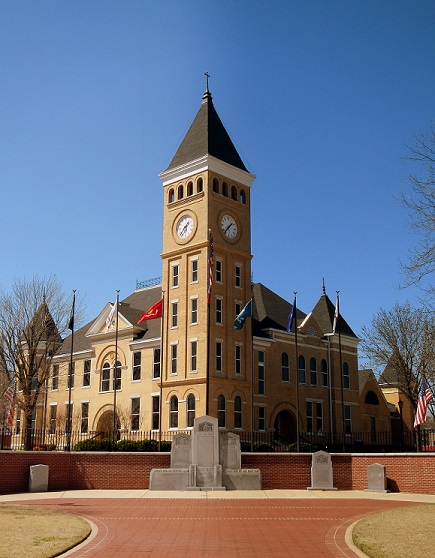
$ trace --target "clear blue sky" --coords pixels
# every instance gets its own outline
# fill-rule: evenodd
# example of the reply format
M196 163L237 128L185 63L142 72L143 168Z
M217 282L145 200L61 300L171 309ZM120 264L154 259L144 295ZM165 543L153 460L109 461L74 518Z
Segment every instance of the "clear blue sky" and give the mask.
M204 1L0 1L0 172L2 199L0 230L2 263L0 285L7 290L15 278L55 274L68 291L74 288L86 299L89 319L98 314L107 301L113 301L118 288L122 299L133 291L137 280L161 276L162 218L162 188L158 173L165 169L198 110L205 85L204 72L208 70L215 107L249 170L257 176L252 188L252 239L254 279L291 301L296 290L300 309L309 312L321 294L323 276L331 300L340 289L341 311L357 334L380 308L389 308L397 301L418 299L415 290L398 291L402 278L400 264L418 239L409 232L407 212L394 197L407 190L411 164L402 159L417 133L428 130L434 119L435 79L435 3L431 1L272 1L236 0Z

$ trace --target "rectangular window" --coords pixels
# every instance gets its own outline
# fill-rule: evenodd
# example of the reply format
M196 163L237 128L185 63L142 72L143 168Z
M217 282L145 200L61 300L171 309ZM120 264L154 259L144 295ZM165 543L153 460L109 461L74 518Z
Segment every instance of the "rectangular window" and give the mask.
M191 301L191 324L196 324L198 321L198 299L196 298L192 298Z
M259 414L258 415L259 418L258 427L260 431L264 431L265 429L265 407L259 407L258 410Z
M241 267L238 265L236 265L235 268L235 286L237 287L241 287Z
M351 410L351 405L345 405L344 407L345 431L346 434L351 434L352 432Z
M265 393L265 353L262 351L258 351L258 394L260 395L264 395Z
M74 387L74 380L75 366L75 362L70 362L68 365L68 374L67 385L67 389L73 389Z
M49 428L49 434L51 434L52 435L56 433L57 417L57 405L51 405L50 407Z
M222 283L222 279L223 275L222 271L223 269L223 265L222 260L216 259L215 262L215 267L216 273L215 271L216 278L216 282Z
M91 367L91 360L85 360L84 362L83 375L83 387L90 387Z
M237 302L235 304L235 317L239 316L239 315L241 312L242 308L241 303Z
M82 434L86 434L88 433L89 413L89 402L82 402L81 405L81 430L80 430Z
M237 374L241 374L242 372L242 361L241 363L242 355L242 349L241 345L236 345L235 348L235 373Z
M156 379L156 378L160 378L160 348L155 348L153 352L153 378Z
M159 396L152 396L152 429L154 430L158 430L159 428L159 417L160 413Z
M190 344L190 371L196 373L197 371L197 341L191 341Z
M72 402L70 406L67 402L65 405L65 433L69 433L73 430L71 430L73 415L73 404Z
M177 374L177 345L175 344L173 345L171 345L171 374Z
M178 304L177 302L173 302L171 306L172 308L172 312L171 317L172 315L171 322L171 326L172 328L176 328L178 325Z
M219 298L216 298L216 323L218 324L222 324L223 322L222 312L223 304L223 300Z
M20 433L21 427L20 429L21 421L21 409L22 408L18 407L16 412L16 416L15 433L17 435L21 434Z
M172 288L177 288L179 285L179 266L178 264L174 264L173 266L172 264Z
M306 406L307 428L307 432L323 432L323 406L321 402L306 401Z
M58 390L59 374L59 365L54 365L52 371L52 385L51 389L54 390Z
M217 341L216 344L216 371L218 372L222 372L222 343L221 341Z
M140 417L140 398L138 397L132 397L131 402L131 431L138 431L139 429Z
M198 260L196 259L192 259L191 262L191 282L194 283L198 282Z
M133 362L132 379L133 381L137 381L141 380L141 352L134 352L133 355Z

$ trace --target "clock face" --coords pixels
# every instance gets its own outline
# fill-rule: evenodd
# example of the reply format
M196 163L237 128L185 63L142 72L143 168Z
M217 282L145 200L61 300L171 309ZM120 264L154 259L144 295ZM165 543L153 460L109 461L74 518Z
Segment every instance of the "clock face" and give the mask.
M178 221L176 227L176 232L178 237L183 240L187 239L192 233L194 228L194 221L192 216L186 214L181 217Z
M225 237L231 240L236 238L238 233L238 229L237 224L235 220L232 216L228 215L224 215L221 220L221 230Z

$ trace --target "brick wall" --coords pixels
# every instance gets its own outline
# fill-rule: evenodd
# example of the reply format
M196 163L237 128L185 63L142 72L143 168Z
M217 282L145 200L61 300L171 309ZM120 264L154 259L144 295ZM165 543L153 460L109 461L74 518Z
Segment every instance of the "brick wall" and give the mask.
M149 485L149 475L152 468L167 468L170 463L170 455L165 453L120 453L88 452L78 453L6 451L0 451L0 494L8 494L26 492L28 488L29 469L31 465L44 464L49 466L49 491L88 489L147 489ZM367 466L373 463L379 463L386 466L388 488L394 492L406 492L435 494L435 453L416 454L332 454L334 486L340 490L362 490L367 488ZM242 468L260 468L262 475L262 487L267 490L276 489L305 489L311 485L311 454L242 454Z

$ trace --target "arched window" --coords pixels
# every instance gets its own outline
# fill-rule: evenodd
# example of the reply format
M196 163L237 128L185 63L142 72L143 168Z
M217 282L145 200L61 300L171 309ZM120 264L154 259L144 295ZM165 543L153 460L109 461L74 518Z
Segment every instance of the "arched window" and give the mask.
M218 426L221 427L225 428L226 424L226 403L225 396L221 394L218 397Z
M325 359L322 359L321 364L321 382L323 387L327 387L328 385L328 372L327 363Z
M178 188L178 200L184 199L183 198L183 187L181 184Z
M225 182L223 182L222 187L222 195L226 197L228 197L228 184Z
M305 358L301 355L300 354L298 361L298 380L300 384L305 384L306 382L306 369Z
M199 193L203 191L203 179L201 178L199 178L197 182L197 193Z
M317 366L316 359L312 357L311 359L310 357L310 384L313 385L317 385Z
M246 195L244 190L242 190L240 191L240 195L239 199L240 203L245 204L246 202Z
M235 200L236 202L237 200L237 188L233 185L231 188L231 199Z
M113 389L117 391L121 389L121 376L122 366L120 361L116 361L116 365L113 376Z
M288 354L284 351L282 354L282 381L285 382L289 382L290 380L289 359Z
M170 203L174 202L175 198L174 191L175 190L171 188L168 193L168 203Z
M192 196L193 194L193 183L190 181L187 185L187 196Z
M349 366L347 362L346 361L343 365L343 388L348 389L350 389L350 381Z
M110 364L107 362L103 364L101 378L101 390L102 392L109 391L110 389L110 385L111 369Z
M365 404L375 405L379 405L379 400L376 394L372 391L368 391L365 398Z
M172 396L170 400L170 428L178 428L178 400L177 396Z
M219 183L216 177L215 179L214 177L213 182L213 192L218 193L219 193Z
M234 428L242 429L242 401L240 397L236 396L234 400Z
M193 394L189 394L187 398L187 427L193 427L194 425L195 413L195 397Z

